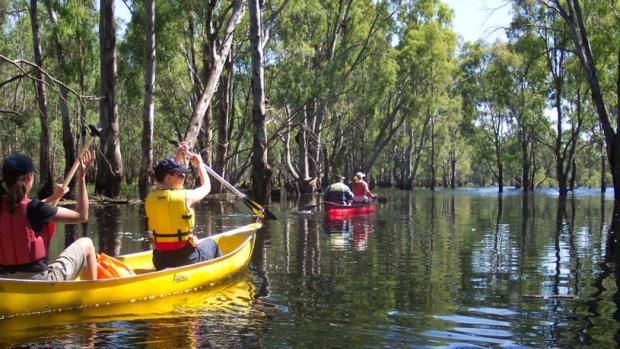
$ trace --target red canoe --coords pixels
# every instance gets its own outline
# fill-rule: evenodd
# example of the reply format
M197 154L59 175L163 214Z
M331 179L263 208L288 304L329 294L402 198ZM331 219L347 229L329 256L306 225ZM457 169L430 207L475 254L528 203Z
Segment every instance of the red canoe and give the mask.
M328 202L324 202L324 207L327 214L328 218L333 217L338 217L354 215L359 214L364 214L371 213L376 211L377 201L373 201L369 203L358 203L350 205L342 205Z

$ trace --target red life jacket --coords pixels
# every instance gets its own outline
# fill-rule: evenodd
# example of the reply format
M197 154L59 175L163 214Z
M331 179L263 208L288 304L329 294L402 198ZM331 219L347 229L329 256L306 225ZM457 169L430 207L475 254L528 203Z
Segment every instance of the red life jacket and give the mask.
M11 213L4 209L0 210L0 265L8 266L28 264L39 260L46 257L50 241L54 232L54 225L51 223L44 225L40 231L35 232L31 226L27 216L27 207L30 199L24 198ZM6 208L6 200L2 206Z
M360 180L359 182L353 183L351 189L354 195L357 196L364 196L366 192L364 182Z

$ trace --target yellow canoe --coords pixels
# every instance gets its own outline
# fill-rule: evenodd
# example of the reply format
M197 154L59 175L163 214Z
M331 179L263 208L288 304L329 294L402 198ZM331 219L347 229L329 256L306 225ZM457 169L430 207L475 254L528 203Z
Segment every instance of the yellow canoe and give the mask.
M56 326L66 326L80 324L80 331L93 331L93 337L96 333L109 328L105 323L120 321L145 321L155 327L153 331L157 332L156 326L171 319L175 319L175 332L193 334L190 328L196 317L207 318L216 314L218 319L227 318L233 321L236 328L246 326L264 313L253 310L252 304L255 298L255 287L250 277L241 277L240 280L224 284L220 287L189 293L185 293L143 302L115 304L104 307L89 307L73 311L59 312L51 312L35 316L18 316L0 320L0 347L31 346L34 339L39 338L46 333ZM179 337L164 335L155 338L158 347L163 348L184 347L173 341ZM149 345L148 338L143 344Z
M261 223L254 223L212 236L218 243L223 255L213 260L176 268L155 271L152 264L152 250L116 257L135 271L137 275L128 277L90 281L68 281L56 282L32 280L21 280L0 278L0 296L3 300L0 304L0 319L20 315L25 315L113 305L123 303L145 301L216 287L244 271L249 263L253 250L256 230L261 227Z

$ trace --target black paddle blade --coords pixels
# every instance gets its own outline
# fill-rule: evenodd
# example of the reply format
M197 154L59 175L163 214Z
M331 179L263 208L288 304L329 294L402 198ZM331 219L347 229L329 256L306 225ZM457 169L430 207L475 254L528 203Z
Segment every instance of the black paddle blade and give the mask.
M245 204L253 211L255 215L262 219L273 220L277 220L277 217L272 213L268 210L259 204L245 197L243 200L244 204Z
M387 198L385 197L377 197L377 201L380 203L384 204L387 203Z

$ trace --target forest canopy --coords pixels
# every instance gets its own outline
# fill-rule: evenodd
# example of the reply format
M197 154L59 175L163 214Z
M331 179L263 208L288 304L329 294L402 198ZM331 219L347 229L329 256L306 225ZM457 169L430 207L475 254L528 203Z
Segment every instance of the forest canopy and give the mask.
M579 187L620 186L620 142L617 137L620 110L620 5L618 1L570 0L509 1L513 21L504 29L508 40L465 42L452 29L453 10L439 0L399 1L346 0L201 1L177 0L114 1L110 0L8 0L0 2L0 147L3 157L16 152L29 153L39 165L39 187L48 189L63 178L87 136L87 124L101 126L95 192L111 197L144 196L151 182L147 170L160 159L174 154L170 140L189 142L213 169L235 186L249 188L261 202L267 202L274 187L297 193L314 192L329 184L336 173L351 176L358 171L366 173L371 184L405 189L496 185L501 193L506 185L530 192L538 187L556 187L562 196ZM126 5L130 16L121 26L114 9ZM215 182L214 192L226 190Z

